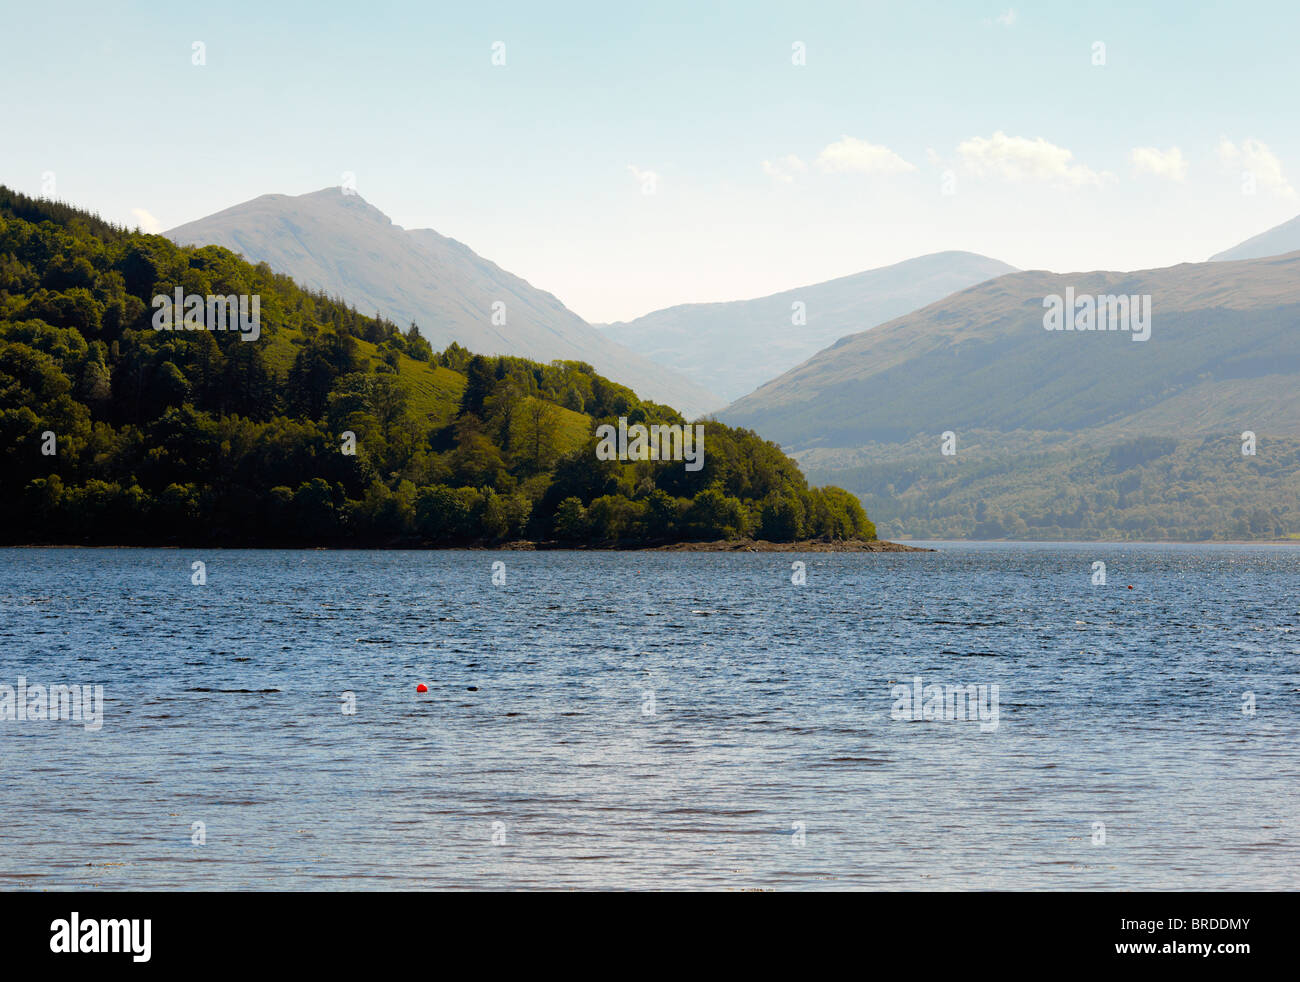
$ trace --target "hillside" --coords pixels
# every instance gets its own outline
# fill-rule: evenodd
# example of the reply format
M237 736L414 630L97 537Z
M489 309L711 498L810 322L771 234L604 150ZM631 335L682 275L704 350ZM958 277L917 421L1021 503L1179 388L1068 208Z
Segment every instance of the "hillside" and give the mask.
M1294 494L1300 466L1295 454L1300 422L1300 253L1263 259L1186 265L1128 273L1015 273L981 284L879 327L844 339L724 410L718 417L782 443L817 479L837 481L864 498L885 535L991 536L998 529L1022 537L1270 538L1300 532L1300 506ZM1125 332L1046 332L1043 299L1069 287L1079 295L1148 294L1152 302L1151 337L1141 343ZM1125 447L1147 438L1161 438L1159 460L1134 463ZM1242 456L1240 434L1256 433L1257 455ZM940 454L943 432L956 434L956 454ZM992 507L1000 521L986 521Z
M1300 249L1300 215L1290 220L1244 241L1236 246L1212 256L1210 261L1225 261L1269 257L1294 252Z
M919 438L906 444L870 445L850 450L811 450L794 456L812 481L834 481L858 494L884 536L929 539L996 538L1091 541L1125 539L1199 541L1297 538L1300 528L1300 438L1260 435L1256 456L1242 456L1239 434L1179 438L1151 436L1098 444L1056 433L963 431L956 456L937 455L933 438Z
M682 415L602 377L584 362L477 356L454 342L439 354L416 331L368 316L218 246L179 247L166 238L119 229L66 205L26 197L0 187L0 502L9 516L0 543L240 545L491 545L522 537L584 545L643 545L717 539L875 538L858 501L838 488L813 489L779 448L746 431L706 423L702 468L688 471L680 462L602 460L596 454L595 426L625 417L632 423L682 425ZM178 290L184 295L238 295L261 311L248 330L215 330L209 321L159 331L155 306Z
M1102 428L1133 435L1176 427L1187 433L1216 433L1250 420L1258 431L1300 433L1300 387L1291 384L1300 368L1300 252L1283 257L1227 263L1190 264L1133 273L1097 272L1062 275L1035 271L1011 274L971 288L873 330L849 336L727 408L718 418L757 429L788 447L855 446L868 441L906 440L917 433L967 429L1075 431ZM1125 332L1080 333L1044 331L1043 297L1071 288L1079 295L1150 294L1154 325L1149 342L1136 342Z
M178 245L218 245L289 275L304 288L337 297L361 311L406 325L413 322L435 349L454 343L480 353L513 355L540 360L579 360L592 364L599 372L652 398L673 405L692 416L718 407L726 400L623 347L581 319L554 297L478 255L465 245L429 229L405 230L358 195L334 187L302 195L268 194L173 229L165 234Z
M651 313L632 321L602 326L612 339L686 376L729 400L738 398L798 364L841 337L867 329L924 306L957 291L1014 270L1003 262L970 253L953 251L924 256L888 266L755 299L730 302L680 305ZM795 304L802 304L802 323L796 323Z

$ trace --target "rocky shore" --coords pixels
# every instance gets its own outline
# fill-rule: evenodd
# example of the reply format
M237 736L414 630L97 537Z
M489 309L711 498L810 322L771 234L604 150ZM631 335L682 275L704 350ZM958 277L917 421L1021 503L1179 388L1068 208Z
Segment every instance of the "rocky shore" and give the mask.
M806 540L791 542L778 542L750 539L680 542L656 545L645 545L628 543L591 545L551 542L536 542L523 540L506 543L496 548L511 550L547 550L554 549L671 551L678 552L870 552L874 553L897 552L932 552L936 550L881 540Z
M793 542L773 542L764 540L740 539L709 542L684 542L654 547L658 551L725 552L930 552L937 551L884 540L805 540Z

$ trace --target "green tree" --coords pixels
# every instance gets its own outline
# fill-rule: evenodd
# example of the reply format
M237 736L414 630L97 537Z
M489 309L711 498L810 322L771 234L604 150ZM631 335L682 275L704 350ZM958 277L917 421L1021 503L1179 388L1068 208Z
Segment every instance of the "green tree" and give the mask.
M563 541L580 541L586 538L590 528L587 512L579 498L571 496L561 501L555 513L553 526L555 537Z

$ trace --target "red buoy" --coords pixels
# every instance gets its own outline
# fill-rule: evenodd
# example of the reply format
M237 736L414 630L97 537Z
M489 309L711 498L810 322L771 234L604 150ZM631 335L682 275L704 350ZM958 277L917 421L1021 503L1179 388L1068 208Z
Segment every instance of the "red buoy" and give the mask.
M417 693L425 693L429 691L426 685L422 683L418 684L416 689Z

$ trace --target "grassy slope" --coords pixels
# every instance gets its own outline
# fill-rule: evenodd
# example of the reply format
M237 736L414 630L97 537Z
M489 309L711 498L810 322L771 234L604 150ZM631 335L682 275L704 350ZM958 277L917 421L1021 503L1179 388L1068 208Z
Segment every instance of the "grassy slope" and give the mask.
M1247 538L1300 533L1300 458L1293 452L1300 434L1300 252L1260 260L1195 264L1129 273L1015 273L959 293L881 327L849 337L719 414L723 422L749 426L790 448L810 480L834 482L858 494L883 535L999 537L998 524L1024 538ZM1149 293L1152 298L1152 338L1137 344L1122 333L1044 332L1042 298L1069 286L1079 293ZM1178 446L1165 461L1113 473L1109 451L1142 436L1166 437ZM1258 455L1242 460L1239 435L1247 429L1258 435ZM940 433L957 432L958 456L939 456ZM1008 520L980 524L975 510Z
M723 422L750 427L788 447L858 447L873 442L905 442L919 433L981 429L1009 431L1028 429L1080 432L1115 425L1129 433L1209 434L1238 428L1300 436L1300 398L1294 381L1300 374L1300 253L1263 260L1199 264L1130 273L1014 273L969 289L882 326L846 338L717 415ZM1149 342L1135 343L1124 333L1044 332L1042 297L1064 293L1071 286L1080 294L1150 294L1153 330Z
M400 355L398 377L409 393L411 410L419 417L437 425L445 425L453 419L466 385L466 376L449 369ZM282 378L287 375L302 339L301 332L291 328L281 328L269 339L265 353L267 364ZM591 431L592 419L586 415L555 405L563 452L579 446ZM367 360L370 370L382 363L376 344L357 338L356 343L359 354Z

